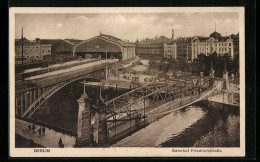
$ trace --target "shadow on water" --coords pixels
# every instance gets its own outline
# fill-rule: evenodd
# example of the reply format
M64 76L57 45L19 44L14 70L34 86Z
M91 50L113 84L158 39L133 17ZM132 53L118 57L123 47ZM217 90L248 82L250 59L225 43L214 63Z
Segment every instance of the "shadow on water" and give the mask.
M240 131L239 112L239 108L231 108L225 107L220 109L218 108L209 107L203 106L205 107L201 107L205 113L203 117L196 122L185 129L179 134L170 138L166 141L160 144L160 147L240 147L240 134L239 136ZM180 111L185 112L187 108L185 108Z

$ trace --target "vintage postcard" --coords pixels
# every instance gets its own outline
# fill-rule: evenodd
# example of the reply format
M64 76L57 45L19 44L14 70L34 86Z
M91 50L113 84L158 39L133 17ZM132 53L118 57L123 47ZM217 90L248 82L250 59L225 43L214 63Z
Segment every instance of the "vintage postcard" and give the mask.
M30 8L14 7L9 9L9 32L10 120L10 157L241 157L245 156L245 36L244 28L245 24L243 7L126 7L117 8L113 7L83 8Z

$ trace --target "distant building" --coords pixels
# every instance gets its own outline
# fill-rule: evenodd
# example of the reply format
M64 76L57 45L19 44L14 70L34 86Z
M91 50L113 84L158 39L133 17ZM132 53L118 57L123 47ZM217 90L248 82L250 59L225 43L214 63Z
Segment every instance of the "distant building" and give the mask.
M216 52L218 56L222 56L226 54L228 54L233 60L234 56L234 55L238 55L239 51L239 47L238 34L236 35L225 36L221 36L221 34L215 31L208 37L203 37L195 36L192 41L192 60L198 56L200 54L204 54L207 56L211 54Z
M49 44L41 44L40 46L41 56L50 55L51 53L51 46L53 45Z
M177 59L185 59L189 61L192 61L192 55L191 44L192 38L190 37L186 38L182 37L178 38L176 39L178 40L174 40L167 44L164 44L164 57L170 58L171 57Z
M142 42L136 42L136 54L143 55L147 54L150 55L164 55L164 45L165 43L169 43L171 41L170 39L165 37L166 36L162 36L158 38L157 37L156 35L155 39L151 39L147 38L146 39L141 41Z
M233 39L233 49L234 57L239 55L239 33L235 35L234 34L230 35L231 39Z
M127 41L124 41L120 39L110 35L107 35L100 33L100 35L81 42L73 46L73 54L76 56L81 56L82 58L86 58L86 56L92 55L93 57L100 56L102 57L100 58L115 58L124 60L132 58L136 56L135 53L135 44Z
M172 42L168 44L164 44L164 57L167 58L172 58L177 59L177 50L176 43L177 42L173 41Z
M143 43L140 43L136 44L136 54L143 55L143 54L156 55L162 55L163 53L163 45L159 44L153 44Z
M51 44L47 43L42 43L40 39L39 38L35 38L37 39L30 41L32 40L28 40L25 38L24 37L23 41L20 39L16 39L15 42L15 58L18 59L22 58L22 50L23 52L23 55L25 59L34 60L39 60L43 59L43 56L46 55L50 55L51 53ZM23 43L23 50L22 49L22 41Z
M186 60L188 61L192 61L192 51L191 47L192 45L191 40L192 42L192 37L179 37L179 39L178 37L176 41L177 53L177 58L181 59L181 58Z

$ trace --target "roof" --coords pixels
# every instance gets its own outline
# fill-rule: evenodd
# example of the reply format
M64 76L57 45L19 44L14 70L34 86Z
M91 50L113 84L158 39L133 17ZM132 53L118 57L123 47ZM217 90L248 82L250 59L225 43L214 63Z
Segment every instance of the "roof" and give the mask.
M58 41L58 39L42 39L40 40L41 44L49 44L53 45L54 43Z
M172 45L176 43L175 39L174 41L172 41L166 44L168 45Z
M83 41L84 40L71 39L64 39L67 41L75 45Z
M197 37L197 39L195 38L191 41L195 41L198 40L204 42L210 38L211 37ZM225 37L220 36L222 37L216 37L218 38L213 37L219 41L223 41L221 42L228 40L229 38L229 36L223 36ZM231 37L231 39L232 39L232 38Z
M217 38L221 37L221 34L215 31L216 32L211 33L210 36L211 37Z
M124 47L135 47L135 44L133 43L131 43L123 41L120 39L110 35L100 34L102 35L100 35L95 38L99 38L111 41L120 45Z
M71 41L64 39L66 40L62 40L72 45L76 45L74 43L70 42Z
M109 39L122 41L122 40L116 37L110 35L100 34L100 37L104 37Z

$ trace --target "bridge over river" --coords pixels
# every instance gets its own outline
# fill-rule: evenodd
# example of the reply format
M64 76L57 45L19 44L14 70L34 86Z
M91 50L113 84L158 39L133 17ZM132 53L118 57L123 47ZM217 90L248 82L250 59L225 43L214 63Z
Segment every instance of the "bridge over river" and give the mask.
M77 101L79 105L77 127L77 133L74 134L64 129L52 127L52 133L54 138L58 138L61 131L68 142L66 147L100 147L109 146L154 122L172 112L188 106L202 100L206 100L210 97L225 93L229 96L227 100L232 100L232 96L229 92L228 82L228 78L227 74L220 78L216 78L212 72L210 76L191 76L182 78L174 79L164 83L158 82L154 82L135 88L128 92L118 96L110 100L100 98L95 105L90 105L90 100L86 93L83 93ZM69 70L62 70L31 77L26 79L31 84L35 84L36 88L32 89L27 93L18 89L16 96L16 118L17 125L27 124L35 121L30 118L43 102L44 102L63 87L77 80L81 80L87 78L105 78L109 73L107 69L113 64L117 62L115 59L108 62L102 61L91 63L91 65L80 65ZM46 147L54 147L53 145L44 143L37 141ZM47 127L51 127L46 123L36 123ZM22 130L17 127L17 133L24 134Z

